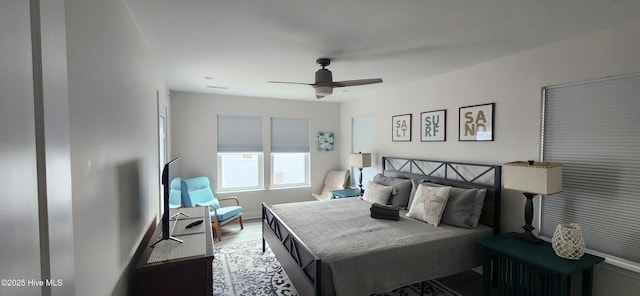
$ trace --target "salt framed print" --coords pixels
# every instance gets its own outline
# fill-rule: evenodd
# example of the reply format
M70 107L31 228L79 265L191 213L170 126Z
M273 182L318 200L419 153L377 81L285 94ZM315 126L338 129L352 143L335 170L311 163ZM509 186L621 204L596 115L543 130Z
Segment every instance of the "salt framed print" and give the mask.
M410 142L411 140L412 114L406 114L400 115L392 116L392 141L397 142Z

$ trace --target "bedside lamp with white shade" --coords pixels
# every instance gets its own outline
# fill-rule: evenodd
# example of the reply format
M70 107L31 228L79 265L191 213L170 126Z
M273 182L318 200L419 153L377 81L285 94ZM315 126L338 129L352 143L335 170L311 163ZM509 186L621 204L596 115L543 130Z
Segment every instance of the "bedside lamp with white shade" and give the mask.
M363 168L370 167L371 167L371 153L363 153L359 152L361 153L354 153L350 154L349 159L349 163L351 167L353 167L358 168L360 173L359 176L359 186L361 194L364 192L362 182L362 172Z
M531 232L535 229L531 224L533 217L533 198L538 195L547 195L562 192L562 164L556 163L549 163L529 161L516 161L503 164L504 188L520 191L526 197L525 210L525 224L523 228L525 231L516 235L517 238L533 243L541 242L542 241Z

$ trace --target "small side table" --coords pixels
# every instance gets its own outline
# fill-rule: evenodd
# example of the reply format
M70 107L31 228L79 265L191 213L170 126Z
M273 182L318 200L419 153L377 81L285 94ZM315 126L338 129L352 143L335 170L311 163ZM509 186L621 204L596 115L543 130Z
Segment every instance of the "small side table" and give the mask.
M356 197L361 195L360 189L358 188L346 188L348 189L336 190L331 191L332 195L332 199L338 199L343 198Z
M603 262L604 258L585 253L579 260L571 260L562 258L556 255L548 241L534 244L514 238L515 233L508 233L476 241L483 247L484 252L483 267L483 285L482 296L490 296L491 266L493 262L497 283L498 295L571 295L571 275L577 272L582 272L582 278L581 291L583 296L588 296L592 295L593 268L596 264Z

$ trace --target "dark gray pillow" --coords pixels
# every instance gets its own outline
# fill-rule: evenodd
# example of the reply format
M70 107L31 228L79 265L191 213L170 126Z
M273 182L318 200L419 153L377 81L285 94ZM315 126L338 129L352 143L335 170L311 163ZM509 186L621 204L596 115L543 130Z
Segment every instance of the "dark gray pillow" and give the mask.
M475 200L477 189L467 189L452 187L447 203L441 218L442 223L464 228L471 228L474 226L471 220L472 218L472 211Z
M470 221L472 226L475 227L477 226L481 216L487 191L487 189L485 188L477 188L477 193L474 199L474 204L472 210L471 220Z
M412 184L411 180L403 178L395 177L389 177L378 174L374 177L373 182L389 186L393 186L397 191L397 193L392 195L389 200L388 204L396 206L400 208L407 208L408 206L409 199L412 189Z

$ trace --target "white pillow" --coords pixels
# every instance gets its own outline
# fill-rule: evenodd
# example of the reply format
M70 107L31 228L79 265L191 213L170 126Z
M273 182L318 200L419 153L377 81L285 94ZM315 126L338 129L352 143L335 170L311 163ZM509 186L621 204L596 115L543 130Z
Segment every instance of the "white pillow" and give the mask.
M424 221L433 226L438 226L448 200L451 187L447 186L443 187L430 187L423 184L419 184L414 197L413 202L407 215L409 217Z
M367 185L366 189L364 193L363 199L372 203L387 204L392 193L394 188L391 186L387 186L377 183L369 181Z

